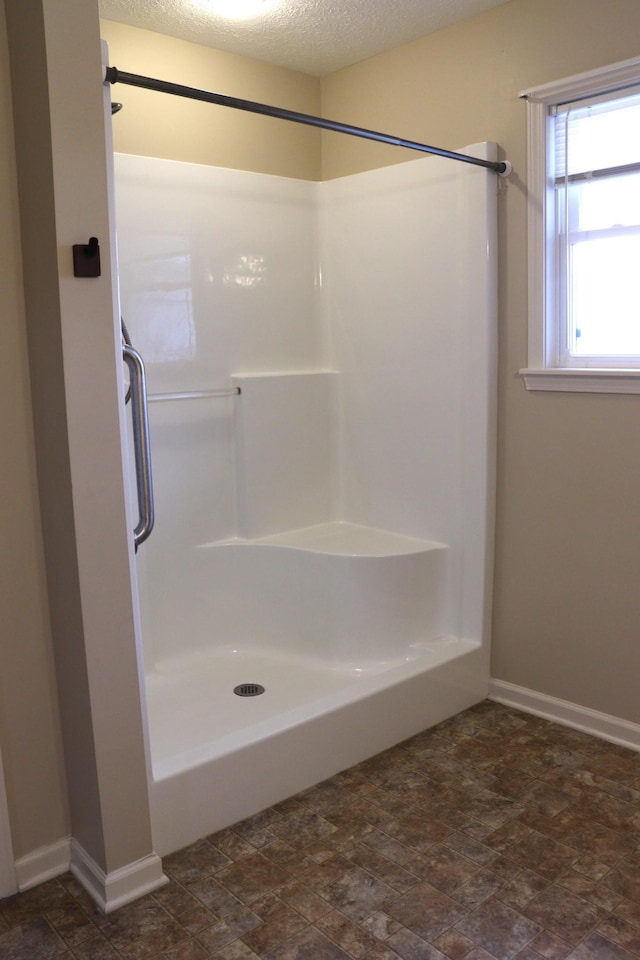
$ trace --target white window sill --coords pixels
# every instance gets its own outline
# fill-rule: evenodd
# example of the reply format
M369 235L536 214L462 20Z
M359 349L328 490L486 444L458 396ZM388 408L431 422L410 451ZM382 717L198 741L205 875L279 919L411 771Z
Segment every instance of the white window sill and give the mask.
M627 394L640 394L640 369L565 368L528 368L519 370L528 390L591 393Z

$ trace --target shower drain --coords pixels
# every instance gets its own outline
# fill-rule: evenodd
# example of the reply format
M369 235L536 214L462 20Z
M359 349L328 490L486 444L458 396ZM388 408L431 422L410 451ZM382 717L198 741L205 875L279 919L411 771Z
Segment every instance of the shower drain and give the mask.
M233 691L236 695L243 697L250 697L257 696L265 692L265 687L256 683L244 683L235 687Z

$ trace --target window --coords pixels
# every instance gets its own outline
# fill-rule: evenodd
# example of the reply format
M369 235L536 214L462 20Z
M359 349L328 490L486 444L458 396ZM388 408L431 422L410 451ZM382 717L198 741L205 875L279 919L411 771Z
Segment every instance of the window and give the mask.
M529 368L521 371L528 389L640 393L640 60L633 60L526 92L529 120Z

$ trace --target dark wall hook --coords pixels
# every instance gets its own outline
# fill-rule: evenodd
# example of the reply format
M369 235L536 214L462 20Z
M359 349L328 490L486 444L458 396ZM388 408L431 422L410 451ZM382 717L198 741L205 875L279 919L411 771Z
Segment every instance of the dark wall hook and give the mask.
M87 244L76 244L72 246L73 256L74 276L84 278L95 278L101 276L100 255L100 249L98 237L90 237Z

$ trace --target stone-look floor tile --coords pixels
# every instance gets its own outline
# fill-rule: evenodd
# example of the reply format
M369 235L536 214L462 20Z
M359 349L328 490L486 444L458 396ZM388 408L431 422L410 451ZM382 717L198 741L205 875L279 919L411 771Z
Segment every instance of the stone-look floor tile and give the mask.
M310 869L304 875L303 880L306 885L315 892L321 895L325 887L332 883L337 881L343 876L345 871L351 867L350 860L341 854L338 854L334 852L329 853L321 859Z
M602 879L611 868L611 864L604 863L595 856L586 855L581 857L572 866L573 870L593 880L598 881Z
M555 816L575 803L575 797L565 792L560 788L542 781L535 780L521 792L518 798L524 809L532 809L544 814L549 817Z
M301 877L312 867L314 862L309 855L309 847L305 850L304 854L295 849L283 840L277 840L261 850L262 855L289 873L297 877Z
M585 819L577 809L573 808L554 818L558 823L566 826L563 842L576 850L582 855L598 858L601 862L612 866L630 853L633 847L633 841L627 833L620 833L592 819Z
M374 829L371 825L357 819L351 822L342 824L341 826L336 825L335 832L325 838L325 842L331 847L342 852L346 849L351 849L358 843L364 840Z
M382 911L375 911L362 922L362 926L378 940L383 941L387 940L400 929L401 924Z
M211 926L199 932L195 938L197 942L210 952L214 952L240 938L262 922L254 913L247 908L241 908Z
M640 811L637 811L627 819L624 824L625 828L637 834L638 830L640 830Z
M580 809L587 818L591 818L614 830L624 832L628 830L633 830L633 818L638 814L638 805L634 804L598 790L594 789L583 797L580 804Z
M367 960L401 960L398 954L390 948L387 944L377 943L375 947L370 951Z
M481 947L475 946L467 956L464 960L496 960L496 958Z
M207 954L208 960L255 960L259 957L252 950L241 941L237 940L223 948L218 952L213 955Z
M419 871L420 878L427 881L430 885L450 895L463 884L473 878L481 869L478 863L462 855L444 844L437 844L420 856L421 863Z
M574 947L570 944L546 930L543 930L540 934L531 941L530 946L538 955L543 957L547 960L564 960Z
M0 903L0 958L43 960L423 960L640 960L640 756L628 750L488 701L298 795L164 859L171 884L105 918L70 873Z
M519 799L529 786L535 782L533 778L527 773L517 769L513 769L507 762L503 761L488 769L495 779L494 781L493 790L503 796L513 799Z
M637 960L630 953L598 934L592 934L572 951L569 955L568 960Z
M613 913L633 924L640 927L640 904L623 899L616 907Z
M519 812L513 800L489 790L484 790L471 798L457 810L460 815L478 820L497 829L512 820Z
M510 960L541 932L541 926L499 901L493 899L483 904L456 924L456 928L475 943L492 954L499 960Z
M238 835L234 830L230 828L208 836L207 840L229 860L234 861L239 860L255 852L255 847Z
M614 866L602 879L602 883L607 887L620 894L625 898L636 903L640 903L640 855L636 855L627 857Z
M385 907L385 912L424 940L433 940L464 916L465 909L427 883L423 883Z
M217 918L221 918L235 911L242 905L240 900L236 897L212 876L201 881L189 885L187 891L207 909L211 911Z
M328 902L302 883L293 881L280 889L280 897L308 921L313 923L332 909Z
M315 928L310 928L284 942L273 950L263 955L263 960L313 960L351 960L348 955L336 944Z
M425 941L409 929L402 928L387 941L387 946L393 949L396 954L403 960L446 960L445 955L431 944Z
M497 895L499 900L516 909L520 909L549 886L550 881L540 875L526 869L521 871L518 875L504 884Z
M234 831L243 839L252 845L255 849L261 849L275 841L277 837L269 828L271 823L279 816L274 812L268 810L256 815L241 822L233 827Z
M188 938L185 929L165 911L163 907L151 896L147 896L108 915L95 916L94 921L100 932L119 953L128 960L136 960L167 949Z
M51 908L47 907L45 916L51 926L61 938L70 949L95 935L97 931L95 924L88 918L86 914L74 901L60 905L56 905Z
M594 905L585 901L554 883L522 908L522 913L548 931L575 945L592 931L602 918L603 912Z
M227 856L206 840L200 840L187 848L163 858L163 870L167 876L183 884L203 879L214 874L223 867L231 862Z
M592 774L628 785L632 785L638 777L638 761L631 751L627 751L626 755L616 756L614 749L603 752L602 756L589 763L589 769Z
M348 856L351 861L386 883L398 893L403 893L415 886L419 881L418 877L389 860L381 854L361 844L357 844Z
M210 960L210 954L200 945L194 940L190 939L166 951L162 955L162 960Z
M265 953L279 945L284 941L307 927L308 923L301 915L278 899L268 910L262 910L258 904L254 905L254 910L263 922L242 936L243 942L258 955Z
M470 911L495 895L499 895L505 884L504 878L490 868L475 873L471 878L449 892L450 897Z
M299 811L280 818L270 826L270 830L279 838L290 844L295 849L301 849L320 839L325 838L337 830L335 824L330 823L318 814L301 808Z
M421 814L417 813L393 820L386 824L384 832L394 839L420 853L426 852L434 845L443 841L452 833L452 829L439 821L430 819Z
M598 788L605 793L616 798L635 805L637 809L640 808L640 790L632 786L621 784L603 777L596 777L595 782Z
M120 960L118 954L111 944L100 934L88 940L83 942L74 948L74 956L79 960Z
M319 929L330 939L341 947L353 960L366 960L376 945L376 938L364 929L363 925L354 922L339 911L333 909L330 913L326 914L316 922L315 926Z
M245 858L220 871L215 878L234 896L248 904L268 893L289 882L291 878L290 874L259 853L256 853L250 857Z
M472 836L465 832L455 831L444 841L444 845L462 855L473 861L481 866L486 866L496 860L499 855L495 850L473 838Z
M416 854L415 850L409 847L380 830L373 828L362 840L362 844L367 847L372 849L386 858L402 867L405 867L410 870L409 864L415 859Z
M639 927L615 915L611 915L606 918L598 925L597 932L627 950L639 956L640 956L640 927Z
M353 796L346 786L341 785L336 778L322 782L304 791L298 795L299 802L310 811L324 816L327 813L341 808L352 801Z
M569 846L549 838L517 821L512 821L498 829L486 839L486 843L505 857L552 880L578 859L578 853Z
M571 868L556 879L556 883L580 897L592 903L603 910L612 911L623 899L621 894L582 874Z
M461 832L469 836L478 841L482 841L489 835L494 832L494 828L490 825L481 822L474 819L471 819L461 827Z
M363 920L373 912L381 908L387 902L396 898L398 894L390 886L356 865L349 864L337 879L323 887L321 894L326 900L353 920Z
M472 949L475 943L458 931L453 928L442 934L432 942L434 945L451 960L463 960Z
M55 880L53 880L33 888L23 893L13 895L0 900L0 913L6 921L8 928L39 918L49 909L71 903L70 898L64 887Z
M47 960L57 957L66 952L66 946L47 922L43 919L36 919L15 926L0 935L0 956L5 960Z

